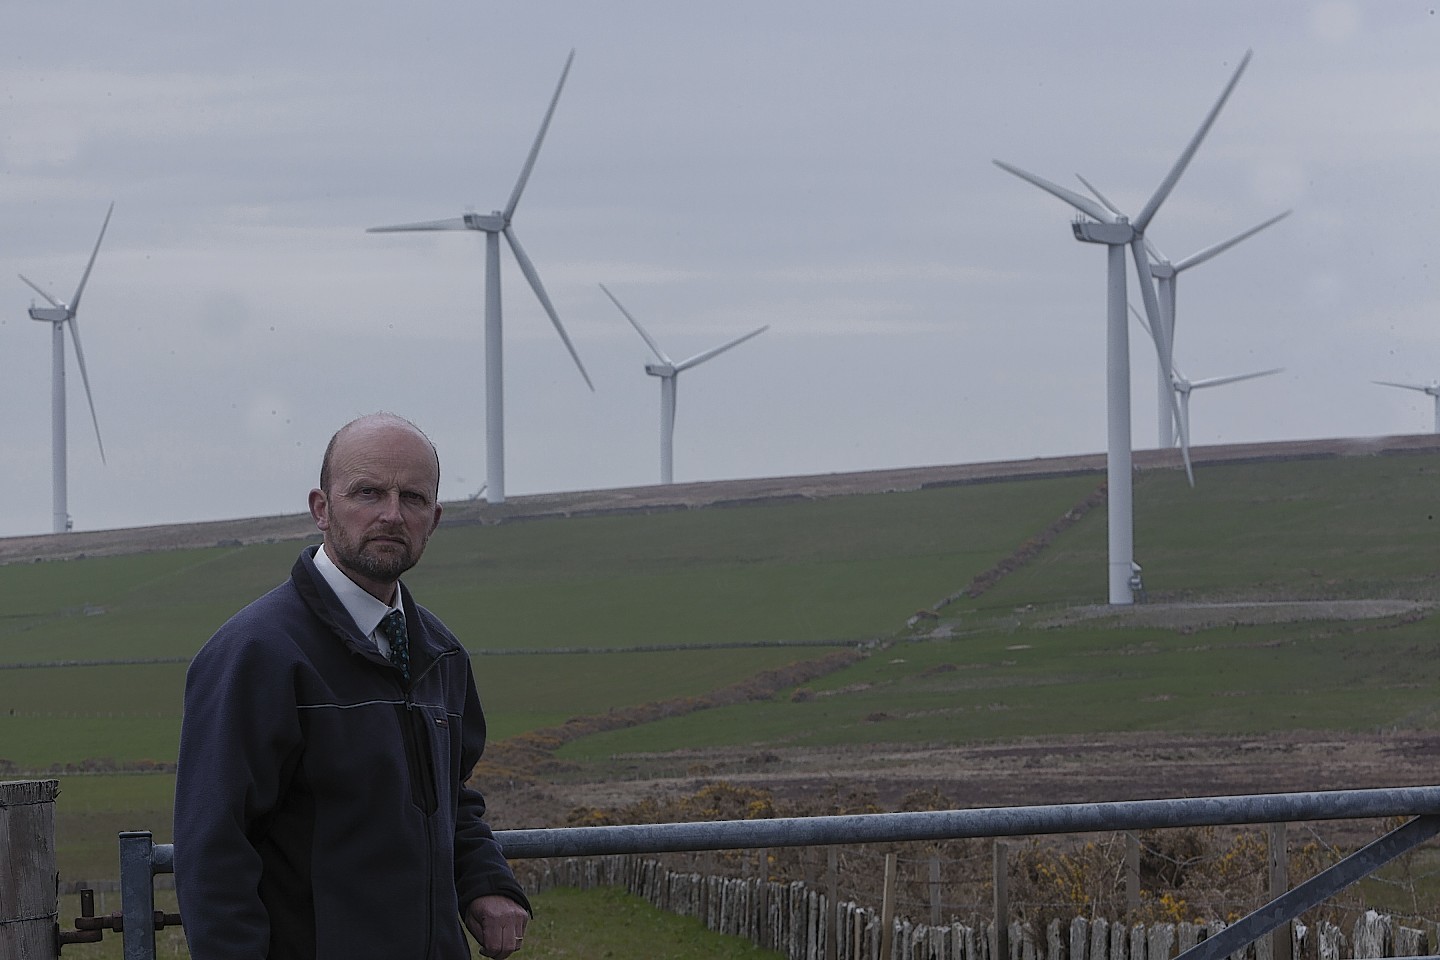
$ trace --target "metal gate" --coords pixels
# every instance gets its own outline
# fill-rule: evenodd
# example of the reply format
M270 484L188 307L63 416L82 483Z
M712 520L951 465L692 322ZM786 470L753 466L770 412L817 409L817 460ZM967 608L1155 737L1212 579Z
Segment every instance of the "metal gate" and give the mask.
M1440 832L1440 786L1131 801L901 813L496 831L496 837L508 859L523 859L976 838L991 838L1189 827L1397 817L1413 818L1182 954L1174 960L1221 960L1322 902ZM176 849L170 844L153 844L150 831L120 833L121 912L109 918L96 918L87 927L118 930L123 938L125 960L155 960L155 929L181 920L155 911L153 877L173 870Z

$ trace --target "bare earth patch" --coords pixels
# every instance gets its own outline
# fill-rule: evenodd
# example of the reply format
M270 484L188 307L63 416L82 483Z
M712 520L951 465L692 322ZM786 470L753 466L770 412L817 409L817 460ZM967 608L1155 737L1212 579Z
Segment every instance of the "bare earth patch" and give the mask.
M895 810L909 793L937 791L953 808L969 808L1433 785L1440 756L1440 733L1294 734L1257 737L1187 736L1161 732L1075 737L1062 736L948 747L913 747L894 745L824 750L732 748L618 756L572 780L536 788L485 784L496 824L506 827L560 822L575 807L619 808L650 796L691 793L707 782L722 781L769 790L781 799L815 801L858 791L874 795L881 808Z

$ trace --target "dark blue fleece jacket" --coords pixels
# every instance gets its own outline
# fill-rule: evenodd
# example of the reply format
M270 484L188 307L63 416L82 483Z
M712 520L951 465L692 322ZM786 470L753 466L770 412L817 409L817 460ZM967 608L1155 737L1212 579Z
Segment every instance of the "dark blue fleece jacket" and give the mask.
M184 927L193 960L460 960L471 956L459 913L476 896L499 893L530 907L486 823L484 797L463 784L484 748L486 729L467 653L442 623L401 588L411 647L411 687L359 630L315 566L312 546L301 553L288 581L236 614L200 649L187 674L175 807L175 873Z

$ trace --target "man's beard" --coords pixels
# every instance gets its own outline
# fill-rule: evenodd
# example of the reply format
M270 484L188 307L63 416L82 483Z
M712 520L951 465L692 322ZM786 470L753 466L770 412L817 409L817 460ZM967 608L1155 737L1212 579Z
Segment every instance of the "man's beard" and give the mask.
M388 552L377 555L365 553L363 542L357 546L342 538L335 538L330 544L339 565L378 582L393 582L416 564L415 553L407 543L399 553Z

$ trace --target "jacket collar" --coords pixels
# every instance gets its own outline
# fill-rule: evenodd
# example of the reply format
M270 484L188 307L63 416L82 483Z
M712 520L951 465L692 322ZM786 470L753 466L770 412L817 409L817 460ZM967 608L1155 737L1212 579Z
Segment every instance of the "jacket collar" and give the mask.
M381 663L389 664L369 638L359 633L359 629L323 576L315 567L314 555L319 545L310 545L302 550L291 572L291 580L305 604L333 633L353 650ZM406 620L406 626L410 641L412 677L421 677L443 652L451 649L443 633L433 633L403 582L398 582L398 587Z

